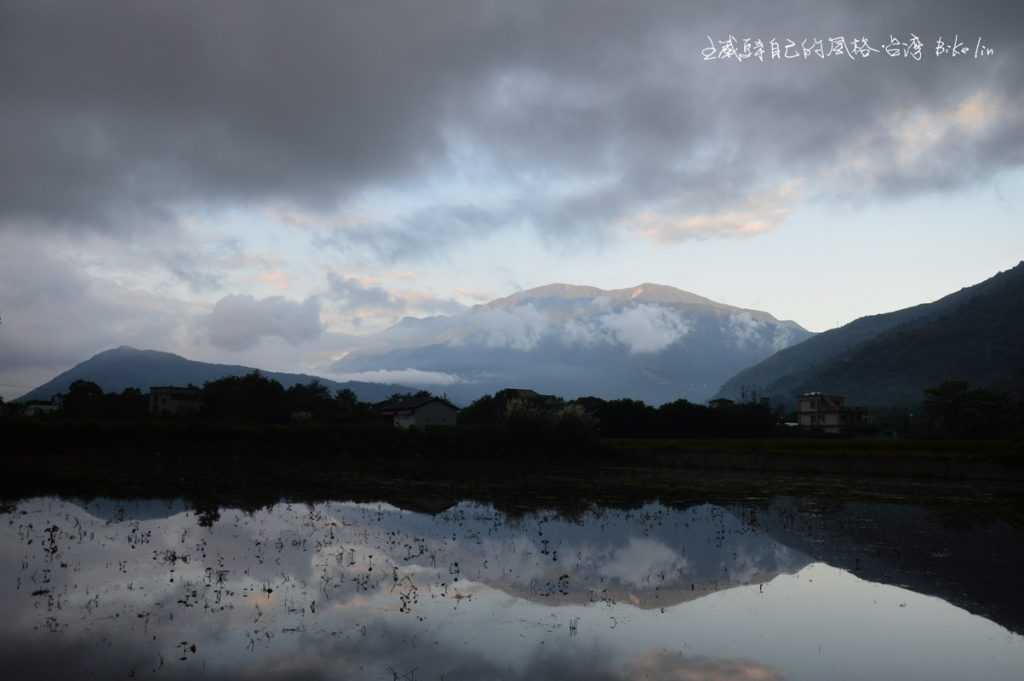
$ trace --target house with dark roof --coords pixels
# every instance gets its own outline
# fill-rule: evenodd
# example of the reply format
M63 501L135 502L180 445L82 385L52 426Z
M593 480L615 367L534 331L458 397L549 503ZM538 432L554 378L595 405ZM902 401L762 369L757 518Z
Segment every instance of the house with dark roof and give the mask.
M437 426L455 426L457 415L459 410L446 399L429 395L422 396L404 397L388 400L374 406L375 411L385 417L391 418L394 426L402 428Z
M541 394L531 389L515 388L506 388L496 393L495 397L499 405L500 414L507 416L516 411L550 411L560 409L563 403L558 397L553 395Z

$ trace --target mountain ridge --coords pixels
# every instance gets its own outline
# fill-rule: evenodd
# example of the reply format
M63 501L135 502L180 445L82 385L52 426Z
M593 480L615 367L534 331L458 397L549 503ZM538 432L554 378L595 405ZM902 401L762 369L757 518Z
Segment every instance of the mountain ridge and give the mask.
M352 378L387 376L388 371L405 372L413 386L445 391L455 400L462 403L515 384L569 397L592 395L608 398L634 398L656 404L681 398L706 401L729 375L812 333L793 321L778 319L767 312L731 306L670 286L645 282L632 287L613 289L555 283L513 293L455 314L402 318L382 332L363 337L339 357L327 372ZM203 382L230 375L240 375L257 369L239 365L199 363L171 353L122 346L99 353L18 399L45 399L63 391L77 378L94 380L106 391ZM409 388L394 385L381 389L374 379L342 383L306 374L261 371L285 385L318 380L332 388L351 387L363 399L372 394L373 402Z
M627 299L646 302L689 303L732 308L732 307L676 287L648 282L629 287L617 289L602 289L596 286L568 284L558 282L523 290L489 302L484 306L494 306L509 302L518 302L524 300L543 298L564 298L606 297L616 301Z
M975 385L987 387L1008 387L1015 379L1011 374L1024 368L1024 344L1020 340L1024 331L1024 311L1024 260L1019 265L930 302L887 313L862 317L838 328L824 332L782 350L727 380L718 391L718 396L736 399L747 388L778 401L789 403L801 392L815 390L844 393L853 401L869 406L899 406L921 402L924 389L947 380L966 380Z
M682 398L698 401L707 400L729 375L812 333L791 320L780 320L769 313L723 304L678 288L646 282L633 287L607 290L592 286L555 283L521 291L472 307L458 314L417 319L404 318L338 360L330 369L340 374L413 369L447 376L446 392L465 402L514 384L569 397L592 395L609 398L633 398L657 404Z
M60 393L65 393L74 380L88 380L96 383L106 392L120 392L129 387L145 390L158 385L201 385L206 382L229 376L239 376L256 371L269 378L280 381L285 387L317 380L332 390L351 389L362 400L375 402L385 399L395 392L407 392L412 389L400 385L355 381L342 382L302 373L268 371L246 366L201 362L165 351L135 348L131 346L121 345L98 353L24 394L16 401L48 400Z
M794 320L779 320L768 312L730 305L673 286L648 282L644 282L634 286L615 289L603 289L594 286L559 283L554 283L523 290L485 303L477 307L500 307L523 302L551 299L571 300L596 299L605 299L614 303L630 302L702 306L713 309L732 312L746 312L768 319L799 326Z

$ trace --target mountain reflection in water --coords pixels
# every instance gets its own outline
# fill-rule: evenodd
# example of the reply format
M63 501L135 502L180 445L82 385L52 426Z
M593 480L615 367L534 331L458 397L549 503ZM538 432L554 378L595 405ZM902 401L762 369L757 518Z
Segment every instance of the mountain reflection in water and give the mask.
M461 503L436 516L406 511L383 504L283 504L251 513L229 509L203 523L180 502L95 500L90 503L43 498L22 501L0 519L0 586L6 615L0 625L0 662L6 679L78 677L406 679L844 679L1018 679L1024 666L1024 638L934 596L869 581L820 560L820 541L843 542L834 531L806 539L807 516L783 500L763 508L702 505L679 510L652 504L634 510L596 509L572 519L543 511L512 517L484 505Z

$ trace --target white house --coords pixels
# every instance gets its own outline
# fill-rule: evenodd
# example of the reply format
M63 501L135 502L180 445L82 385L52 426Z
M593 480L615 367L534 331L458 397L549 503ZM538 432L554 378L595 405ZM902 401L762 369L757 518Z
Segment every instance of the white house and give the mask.
M444 399L431 396L423 396L390 400L376 405L375 409L381 414L392 418L394 426L402 428L437 426L455 426L459 409Z

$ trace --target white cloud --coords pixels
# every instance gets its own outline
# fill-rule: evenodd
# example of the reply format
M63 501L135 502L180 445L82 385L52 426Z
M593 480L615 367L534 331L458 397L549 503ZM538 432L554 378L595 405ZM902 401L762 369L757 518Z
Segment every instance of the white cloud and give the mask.
M562 329L562 342L569 346L591 347L600 343L606 343L612 341L607 329L591 320L573 318L566 321Z
M404 307L403 303L382 287L367 282L355 277L346 277L333 272L327 272L328 297L339 301L345 309L353 310L362 309L400 309Z
M642 587L650 583L651 576L659 573L672 574L687 574L689 567L688 560L660 541L643 538L630 538L626 546L616 550L612 558L603 564L597 571L601 576L618 580L623 583L635 587Z
M7 398L17 397L77 363L101 351L125 344L146 348L179 350L186 341L190 322L201 308L178 300L120 284L108 278L91 274L57 240L0 234L0 271L4 279L0 287L0 394Z
M833 190L842 195L878 189L889 191L904 190L924 186L952 186L964 178L988 169L981 164L978 150L998 146L999 138L1011 136L1022 124L1021 103L982 87L964 98L949 104L905 106L879 118L878 125L846 141L837 150L835 162L823 168L819 176L832 184Z
M301 302L291 301L279 296L257 299L250 295L229 295L219 300L205 322L211 343L218 348L234 351L246 350L256 345L263 337L278 337L294 345L317 339L325 331L320 319L320 299L312 295Z
M686 336L691 331L691 325L681 314L663 306L640 304L601 316L598 320L613 338L628 348L631 353L654 353L662 350Z
M772 346L775 351L778 351L786 348L793 344L793 338L794 334L793 329L788 326L776 325L772 339Z
M666 306L644 303L612 308L607 300L597 299L568 313L563 309L548 309L529 303L504 307L484 307L472 309L463 314L437 320L428 324L395 327L380 338L380 345L399 347L445 343L455 346L473 345L491 348L507 348L524 352L534 350L544 339L551 339L569 347L590 347L600 344L622 344L632 353L656 353L686 336L691 330L691 324L681 313Z
M327 289L323 296L325 321L331 328L366 333L386 328L405 316L427 316L441 314L457 314L466 310L466 306L451 298L438 296L429 290L410 288L394 288L381 284L377 278L338 274L334 271L327 271ZM410 278L407 273L388 273L388 280Z
M361 381L377 383L393 383L414 386L440 386L451 385L464 382L462 378L453 374L408 368L399 370L381 370L347 373L336 373L331 376L341 381Z
M922 109L899 112L888 117L883 127L895 143L894 156L897 163L904 168L909 168L920 161L928 154L953 137L979 139L994 129L996 125L1007 122L1015 116L1015 109L1005 98L986 91L978 91L963 101L938 110Z
M765 324L752 316L750 312L744 311L730 315L728 323L730 332L731 332L738 348L744 348L757 342L759 334L763 331Z
M472 311L461 320L466 326L467 340L479 343L488 347L506 347L517 350L526 351L533 350L550 328L550 320L544 313L531 304L527 304L508 308L480 308Z
M747 311L730 314L728 321L728 330L739 349L759 346L766 342L776 351L786 348L793 343L793 331L791 327L778 323L770 324L766 321L755 318L751 312ZM764 338L766 331L770 332L770 337Z
M698 213L664 210L647 210L639 212L625 221L644 237L660 242L674 242L690 239L717 236L752 236L778 228L789 216L795 203L799 198L801 181L791 180L781 184L769 191L753 194L739 205L716 211Z

